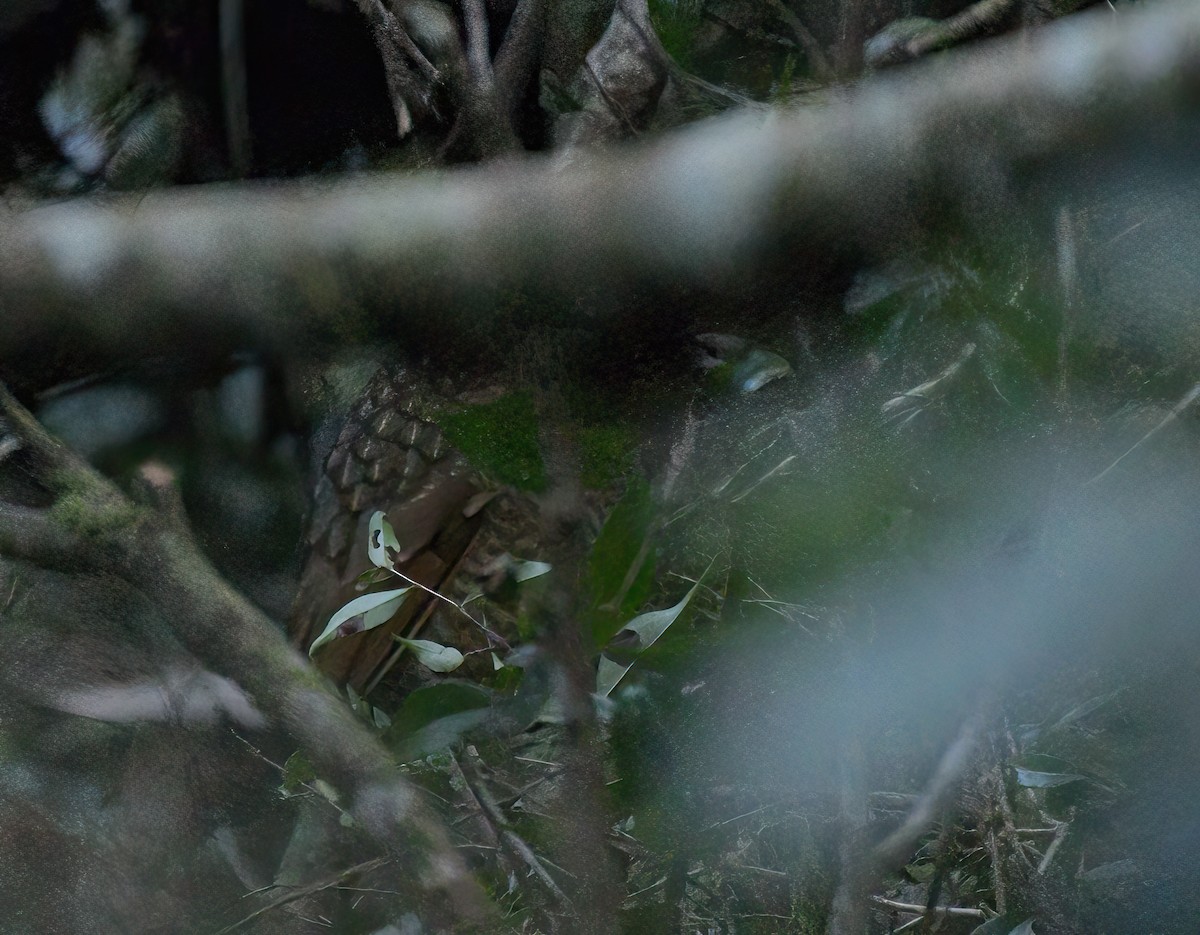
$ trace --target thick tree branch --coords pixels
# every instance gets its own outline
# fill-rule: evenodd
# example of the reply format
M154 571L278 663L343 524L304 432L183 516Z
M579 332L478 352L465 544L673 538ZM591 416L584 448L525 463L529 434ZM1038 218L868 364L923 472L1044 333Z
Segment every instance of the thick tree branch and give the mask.
M302 184L177 190L147 195L133 211L108 202L78 201L7 216L0 224L0 358L55 345L65 332L103 352L176 348L203 336L231 345L289 346L318 334L325 343L404 338L436 318L448 332L486 332L497 299L517 289L570 298L622 281L727 288L776 260L826 255L832 244L874 251L937 224L950 207L969 217L981 205L996 206L1041 168L1064 168L1082 150L1094 152L1152 130L1185 141L1189 116L1200 108L1200 7L1164 5L1120 17L1080 15L1013 43L1002 42L875 80L842 102L771 115L740 114L711 121L631 152L598 154L562 172L539 160L414 179L379 177L320 188ZM984 233L996 217L975 220Z
M176 637L202 665L241 688L272 729L283 731L303 751L320 774L346 797L348 811L382 844L404 860L405 876L419 880L426 890L449 895L454 914L479 919L485 912L483 897L447 837L441 822L400 774L391 758L286 640L278 628L226 582L201 553L185 530L128 501L119 490L47 433L0 384L0 418L38 461L39 480L57 496L54 505L45 511L0 504L0 550L31 560L44 559L61 568L64 557L122 578L151 599L173 624Z
M415 44L390 10L379 0L356 0L358 7L369 23L384 66L389 91L397 124L397 133L400 138L406 137L413 127L414 121L427 114L432 108L433 86L442 79L440 73Z
M514 123L519 108L523 102L525 94L533 80L537 65L542 53L547 0L519 0L515 8L507 30L497 52L493 66L496 78L497 90L504 108Z

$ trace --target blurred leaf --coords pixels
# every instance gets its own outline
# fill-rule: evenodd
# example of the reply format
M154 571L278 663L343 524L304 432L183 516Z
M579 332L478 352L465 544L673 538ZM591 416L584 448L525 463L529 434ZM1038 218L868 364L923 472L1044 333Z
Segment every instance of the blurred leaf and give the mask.
M743 359L734 363L733 381L741 393L753 393L768 383L788 375L793 371L790 365L782 356L761 348L752 348Z
M951 363L935 377L896 396L884 403L881 408L884 417L894 418L919 411L924 404L941 398L960 376L966 363L976 354L977 346L973 343L969 343L964 346L958 359Z
M490 714L493 695L488 690L468 682L450 680L415 690L405 700L384 737L385 742L401 761L409 761L438 751L457 742L464 732L482 723Z
M516 690L523 680L524 676L524 669L518 666L510 665L502 665L490 681L491 687L499 693L510 693Z
M390 620L399 608L410 588L406 587L364 595L349 602L334 614L322 632L309 648L310 658L320 646L337 638L372 629Z
M395 640L411 650L416 656L419 662L433 671L443 673L455 670L463 663L464 657L459 650L426 640L412 640L397 636Z
M591 632L597 648L603 646L620 628L622 622L649 598L653 582L655 557L650 541L654 517L654 505L649 484L639 479L632 482L625 494L611 511L591 550L588 565L588 590L591 597Z
M549 573L553 566L545 562L517 559L512 566L513 576L517 582L522 582L536 578Z
M340 797L338 793L334 787L324 780L318 778L311 781L311 786L324 798L333 805L338 805Z
M905 866L905 871L912 880L917 883L924 883L929 881L932 877L936 869L935 863L930 862L919 864L910 864Z
M1087 779L1084 775L1069 773L1052 773L1025 769L1021 767L1015 767L1018 785L1029 788L1052 788Z
M1070 725L1077 721L1081 720L1105 705L1120 694L1121 688L1090 699L1075 707L1061 718L1050 729L1056 730Z
M418 688L409 694L393 718L389 736L400 736L414 733L433 721L446 716L489 706L493 697L490 691L473 683L456 680L445 680L433 685Z

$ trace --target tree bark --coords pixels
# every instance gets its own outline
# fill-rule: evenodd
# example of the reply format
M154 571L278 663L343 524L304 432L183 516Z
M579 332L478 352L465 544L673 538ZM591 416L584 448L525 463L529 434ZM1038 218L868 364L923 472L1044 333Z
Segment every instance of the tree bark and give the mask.
M575 320L578 295L609 290L613 281L729 290L774 262L824 257L836 247L879 253L959 210L981 237L994 236L1015 180L1069 165L1082 149L1095 153L1150 130L1183 144L1198 97L1200 8L1164 5L1119 19L1081 15L1013 43L1000 42L868 84L842 103L769 116L743 114L722 118L634 152L604 153L562 172L537 160L419 179L346 181L319 190L305 184L187 189L147 195L134 209L117 202L77 201L6 216L0 226L0 359L49 353L68 332L100 355L174 350L206 339L218 346L293 348L318 338L325 346L432 334L449 342L468 331L488 335L499 299L516 291L562 299L560 317ZM986 167L984 178L963 167Z

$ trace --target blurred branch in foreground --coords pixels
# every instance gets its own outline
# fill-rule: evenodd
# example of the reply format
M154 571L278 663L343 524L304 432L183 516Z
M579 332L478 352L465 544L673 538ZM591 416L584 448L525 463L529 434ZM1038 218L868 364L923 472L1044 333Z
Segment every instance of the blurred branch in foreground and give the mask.
M0 357L51 347L66 332L102 353L162 350L201 340L229 346L290 346L314 338L347 343L405 337L438 315L442 334L487 331L497 298L514 289L558 298L608 290L614 282L728 289L785 255L790 265L838 249L875 252L956 219L976 231L993 231L996 219L1042 170L1067 170L1080 154L1112 149L1148 131L1183 139L1200 102L1200 7L1165 4L1137 14L1082 15L1022 38L880 77L834 101L766 115L741 113L707 121L645 148L578 156L567 166L531 160L439 175L173 190L148 194L139 201L92 199L9 212L0 222Z

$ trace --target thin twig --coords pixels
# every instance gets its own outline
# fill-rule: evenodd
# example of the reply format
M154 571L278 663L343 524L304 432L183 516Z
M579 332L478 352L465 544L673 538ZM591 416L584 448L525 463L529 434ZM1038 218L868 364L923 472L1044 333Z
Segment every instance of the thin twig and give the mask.
M273 761L252 744L231 728L230 733L238 740L247 746L258 759L277 770L281 776L286 776L286 770L284 766ZM345 810L314 785L302 780L298 784L333 808L341 815L346 814Z
M1086 482L1084 486L1098 482L1118 466L1121 462L1165 427L1179 417L1200 395L1200 383L1197 383L1180 399L1166 416L1137 442L1120 456L1101 472Z
M218 931L215 935L226 935L243 927L268 912L327 889L336 888L349 878L366 873L382 867L393 861L391 857L380 857L359 863L334 875L312 883L298 887L274 899L266 905L236 922Z
M983 910L975 908L939 906L927 907L919 904L905 903L879 896L872 896L871 900L876 903L898 911L923 915L928 912L943 915L986 919L986 914Z

